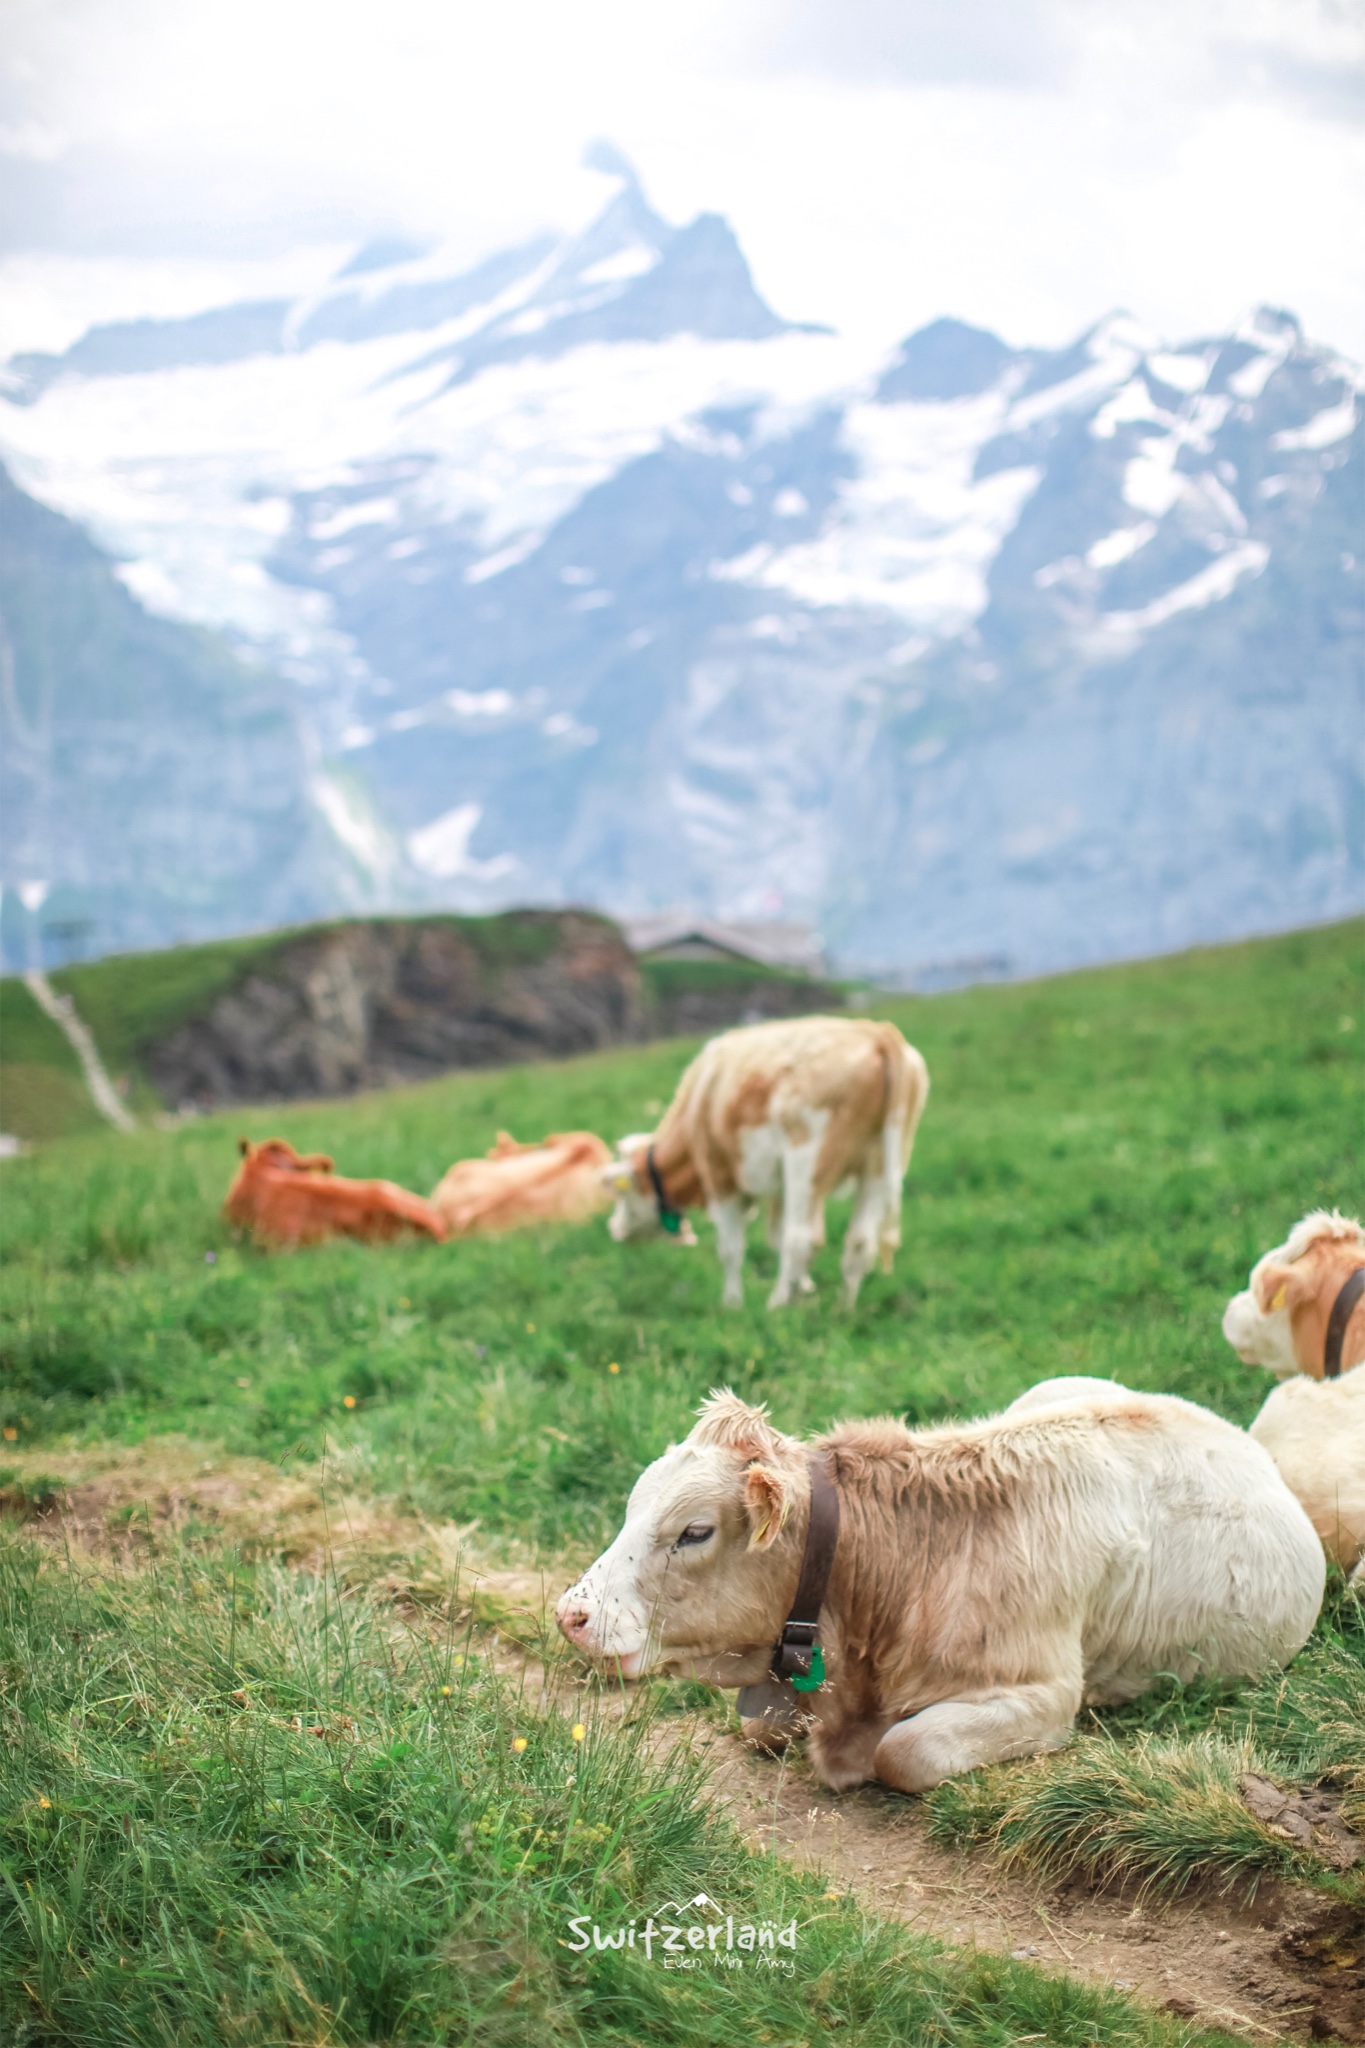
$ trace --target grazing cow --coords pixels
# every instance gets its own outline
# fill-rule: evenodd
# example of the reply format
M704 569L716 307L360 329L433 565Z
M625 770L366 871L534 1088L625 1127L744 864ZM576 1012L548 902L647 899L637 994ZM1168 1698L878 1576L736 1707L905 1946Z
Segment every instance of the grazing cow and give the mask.
M590 1131L551 1135L538 1144L518 1144L507 1132L499 1132L497 1143L484 1158L456 1161L431 1195L450 1236L503 1231L535 1222L582 1222L609 1206L610 1196L603 1184L603 1170L612 1163L611 1149Z
M632 1489L621 1534L557 1604L559 1628L593 1663L630 1678L654 1669L751 1692L740 1713L766 1713L783 1693L789 1733L809 1714L814 1769L835 1790L875 1777L904 1791L923 1791L962 1770L1063 1745L1082 1702L1120 1702L1139 1695L1161 1674L1248 1674L1288 1661L1308 1637L1320 1608L1326 1567L1313 1529L1265 1451L1232 1425L1186 1401L1110 1387L1077 1396L1065 1382L989 1419L912 1431L893 1419L847 1423L807 1445L778 1433L764 1414L727 1391L710 1397L689 1437L650 1466ZM799 1699L770 1675L795 1665Z
M1315 1526L1329 1556L1365 1586L1365 1232L1358 1221L1335 1212L1314 1211L1296 1223L1286 1243L1265 1254L1252 1269L1247 1289L1227 1303L1222 1332L1244 1361L1264 1367L1284 1381L1266 1399L1249 1433L1268 1450Z
M333 1175L333 1161L328 1155L299 1155L288 1142L277 1138L254 1144L244 1137L239 1141L242 1160L223 1205L228 1222L250 1231L259 1241L291 1248L341 1234L369 1241L390 1239L409 1227L442 1242L446 1233L440 1214L426 1200L385 1180L358 1181Z
M901 1186L930 1083L924 1061L892 1024L864 1019L813 1017L764 1023L727 1032L708 1043L688 1067L655 1134L620 1140L618 1161L607 1177L618 1199L608 1228L622 1242L680 1226L684 1209L704 1206L716 1227L726 1306L741 1305L748 1197L767 1202L770 1238L780 1242L780 1271L768 1305L775 1308L814 1288L806 1272L813 1246L823 1240L823 1203L835 1189L849 1182L856 1199L841 1261L846 1299L851 1306L879 1251L886 1272L900 1241Z

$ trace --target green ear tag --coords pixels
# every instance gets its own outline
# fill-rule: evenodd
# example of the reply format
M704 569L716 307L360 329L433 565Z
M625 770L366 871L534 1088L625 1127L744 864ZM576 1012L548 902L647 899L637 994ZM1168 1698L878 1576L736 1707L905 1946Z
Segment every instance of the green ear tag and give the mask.
M825 1680L825 1667L822 1648L818 1645L813 1647L810 1673L808 1677L793 1676L791 1683L794 1689L801 1692L811 1692L819 1688Z

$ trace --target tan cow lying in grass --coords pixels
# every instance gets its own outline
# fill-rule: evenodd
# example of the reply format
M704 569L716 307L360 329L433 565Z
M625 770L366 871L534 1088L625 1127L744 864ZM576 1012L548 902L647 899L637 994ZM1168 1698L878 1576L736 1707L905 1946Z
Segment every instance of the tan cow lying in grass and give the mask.
M778 1307L814 1289L806 1271L814 1244L823 1241L823 1203L839 1186L851 1184L856 1199L842 1258L845 1298L851 1305L879 1252L886 1272L900 1242L901 1185L930 1083L924 1061L893 1025L864 1019L817 1017L772 1022L731 1030L708 1043L688 1067L655 1134L621 1139L610 1183L618 1199L608 1228L620 1242L679 1227L683 1210L704 1206L716 1227L726 1306L740 1306L749 1198L768 1204L770 1237L780 1244L780 1271L768 1305Z
M1265 1367L1286 1382L1268 1396L1250 1430L1267 1449L1315 1526L1330 1557L1365 1585L1365 1282L1352 1282L1352 1275L1365 1271L1365 1232L1358 1221L1335 1212L1314 1211L1296 1223L1286 1243L1265 1254L1252 1269L1248 1289L1228 1302L1222 1332L1245 1361Z
M648 1467L631 1492L622 1533L557 1604L560 1629L594 1663L630 1678L656 1669L722 1686L776 1690L769 1666L803 1570L815 1458L838 1494L838 1538L818 1620L825 1682L789 1702L788 1715L812 1714L811 1757L820 1779L839 1790L875 1777L904 1791L920 1791L980 1764L1061 1746L1083 1701L1120 1702L1142 1693L1159 1674L1247 1674L1287 1662L1306 1640L1320 1609L1326 1566L1311 1525L1264 1450L1232 1425L1186 1401L1113 1388L1052 1399L1046 1382L1015 1408L985 1420L913 1431L892 1420L846 1423L807 1446L786 1436L730 1392L712 1395L688 1438Z
M441 1218L429 1202L387 1180L357 1181L333 1175L333 1161L327 1154L299 1155L287 1141L275 1138L254 1145L244 1136L239 1142L243 1159L223 1204L226 1218L263 1242L286 1247L319 1242L337 1234L373 1241L390 1239L408 1228L442 1241L446 1234Z
M431 1195L450 1236L502 1231L538 1222L582 1222L609 1206L611 1197L604 1185L603 1172L612 1163L612 1152L602 1139L587 1131L551 1135L538 1144L519 1144L507 1132L499 1132L497 1143L484 1158L456 1161Z

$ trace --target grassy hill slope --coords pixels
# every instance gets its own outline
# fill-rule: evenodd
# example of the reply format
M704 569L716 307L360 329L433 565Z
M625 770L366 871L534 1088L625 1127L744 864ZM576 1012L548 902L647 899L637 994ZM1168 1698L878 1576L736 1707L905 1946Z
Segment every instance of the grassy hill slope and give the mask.
M69 1140L5 1169L7 1343L4 1419L27 1438L59 1428L133 1434L176 1427L279 1458L335 1429L363 1450L378 1488L402 1490L419 1507L556 1545L597 1540L640 1464L679 1430L696 1399L721 1380L769 1400L784 1427L812 1428L841 1413L894 1409L920 1418L981 1410L1051 1371L1094 1371L1193 1396L1247 1421L1265 1387L1222 1343L1217 1318L1255 1256L1306 1208L1360 1199L1360 926L1354 925L1051 981L885 1005L928 1059L934 1088L907 1186L904 1247L892 1279L872 1278L853 1317L833 1308L842 1214L814 1268L822 1299L776 1319L761 1308L774 1261L755 1233L746 1310L723 1316L712 1248L616 1247L601 1226L440 1248L336 1246L276 1260L234 1243L218 1215L240 1129L334 1152L340 1169L428 1190L454 1158L484 1151L502 1126L523 1137L583 1125L611 1136L656 1118L693 1046L674 1041L556 1064L465 1074L415 1088L198 1121L175 1131Z

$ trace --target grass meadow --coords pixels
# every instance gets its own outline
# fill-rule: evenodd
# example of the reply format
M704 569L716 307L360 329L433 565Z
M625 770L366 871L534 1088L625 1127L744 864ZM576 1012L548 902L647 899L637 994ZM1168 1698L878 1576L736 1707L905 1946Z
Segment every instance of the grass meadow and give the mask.
M1218 1317L1254 1259L1309 1206L1360 1206L1363 929L1357 924L1031 984L879 1003L926 1055L934 1086L910 1173L896 1274L871 1277L852 1315L834 1306L842 1210L814 1267L819 1299L767 1315L774 1256L753 1231L746 1308L724 1314L712 1246L614 1246L601 1224L495 1240L267 1255L234 1240L217 1213L243 1132L334 1152L339 1170L430 1189L453 1158L487 1149L498 1131L647 1128L694 1047L675 1041L553 1065L454 1076L421 1088L198 1119L169 1130L70 1136L0 1168L4 1332L0 1495L20 1514L84 1471L237 1458L314 1486L323 1465L416 1530L455 1523L480 1557L536 1564L561 1581L614 1530L628 1485L715 1384L764 1400L788 1431L886 1410L920 1421L989 1411L1047 1374L1086 1371L1192 1397L1245 1424L1268 1388L1223 1345ZM398 1604L356 1573L291 1568L247 1519L103 1555L58 1551L12 1520L0 1563L0 2036L32 2044L535 2042L910 2042L1177 2043L1198 2031L1016 1963L936 1949L739 1842L709 1810L685 1741L663 1754L644 1720L591 1717L577 1743L562 1701L520 1693L451 1589ZM1279 1873L1365 1900L1359 1880L1272 1836L1235 1799L1239 1769L1334 1782L1357 1825L1365 1816L1365 1626L1341 1587L1289 1677L1239 1689L1167 1691L1085 1728L1062 1756L978 1774L933 1796L934 1828L989 1853L1099 1880L1246 1885ZM582 1958L561 1946L569 1911L608 1923L697 1884L735 1910L804 1923L797 1975L671 1975L628 1951Z

